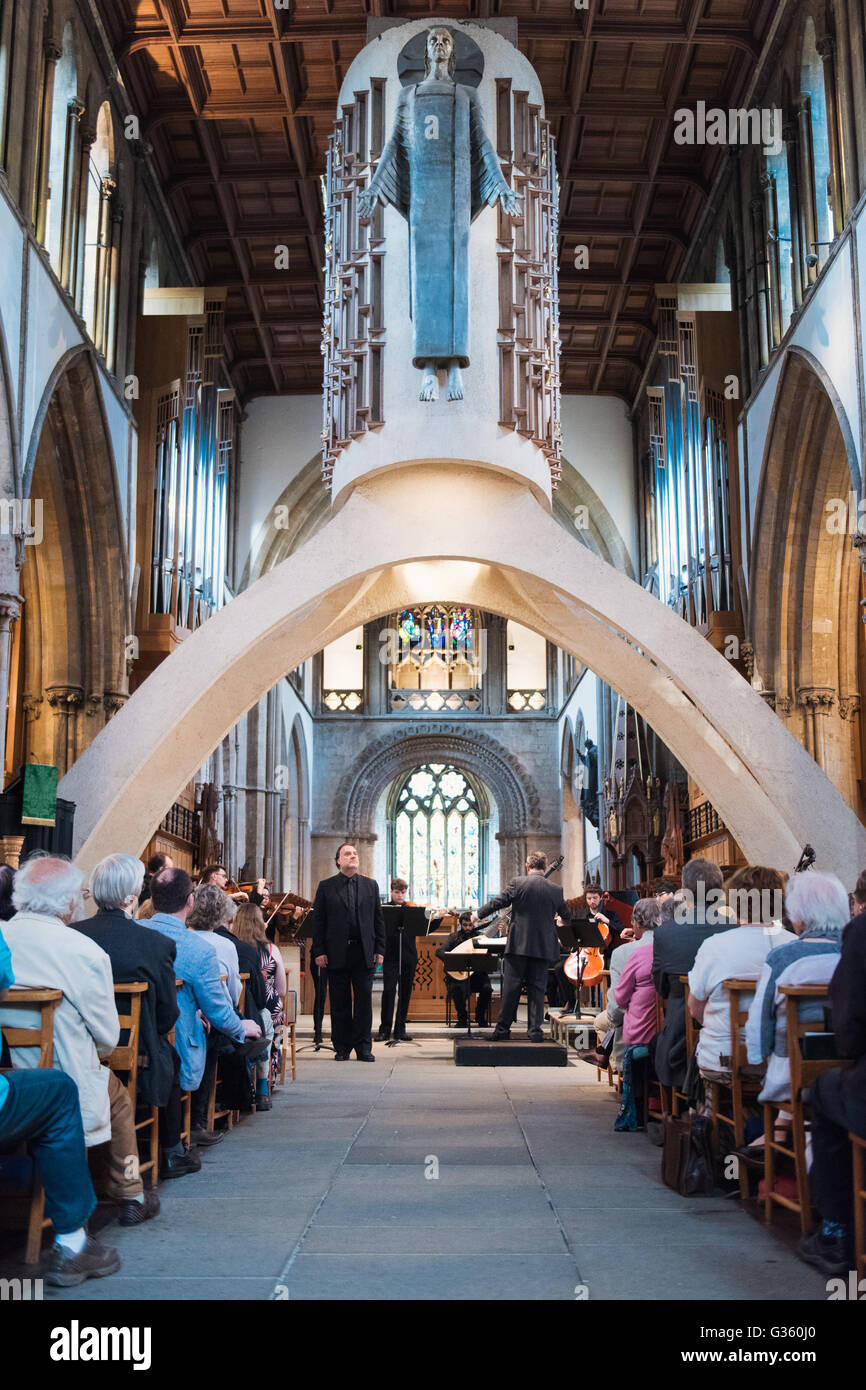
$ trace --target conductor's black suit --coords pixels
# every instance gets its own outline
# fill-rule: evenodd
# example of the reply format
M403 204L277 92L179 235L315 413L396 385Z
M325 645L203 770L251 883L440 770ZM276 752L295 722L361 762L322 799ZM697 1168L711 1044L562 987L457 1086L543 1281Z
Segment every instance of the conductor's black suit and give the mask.
M565 922L571 920L562 889L546 880L541 870L534 870L511 882L505 891L490 900L478 910L478 918L484 918L509 906L512 912L503 968L502 1005L496 1029L497 1034L507 1033L515 1019L522 985L526 985L530 1036L541 1037L544 1011L544 998L549 966L558 963L560 954L555 919L558 913Z
M318 885L313 907L314 923L311 959L327 955L332 1039L336 1053L347 1055L354 1049L359 1057L372 1052L372 991L375 955L384 956L385 934L378 883L357 873L350 877L339 872Z

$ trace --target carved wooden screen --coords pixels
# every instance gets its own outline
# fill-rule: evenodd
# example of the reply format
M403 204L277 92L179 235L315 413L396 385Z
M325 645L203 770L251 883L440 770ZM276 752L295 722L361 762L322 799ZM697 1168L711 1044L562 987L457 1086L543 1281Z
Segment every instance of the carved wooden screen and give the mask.
M556 174L554 142L548 121L541 117L539 107L529 103L526 92L512 92L510 80L497 80L497 150L507 179L524 198L521 218L514 223L499 209L499 318L500 423L531 439L547 457L554 488L561 477L560 350L558 324L558 182Z
M382 83L374 79L370 92L356 93L355 103L345 106L329 140L324 185L325 211L325 304L322 340L324 362L322 447L324 480L329 488L339 452L373 425L383 423L382 384L382 357L384 338L382 282L384 247L381 204L377 208L370 225L359 221L356 196L367 187L384 142Z

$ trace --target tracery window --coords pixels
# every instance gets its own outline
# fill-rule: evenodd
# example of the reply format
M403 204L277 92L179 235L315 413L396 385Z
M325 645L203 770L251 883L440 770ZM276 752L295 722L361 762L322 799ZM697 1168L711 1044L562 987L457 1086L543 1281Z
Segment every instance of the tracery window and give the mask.
M426 764L407 775L397 794L393 822L392 872L409 882L409 897L417 903L465 907L478 903L481 879L481 819L476 791L462 771L450 764Z
M810 17L805 24L800 72L800 143L802 155L802 177L805 206L804 210L807 233L806 252L817 256L817 264L809 269L812 280L825 262L836 234L833 201L831 147L824 65L817 46L814 22Z

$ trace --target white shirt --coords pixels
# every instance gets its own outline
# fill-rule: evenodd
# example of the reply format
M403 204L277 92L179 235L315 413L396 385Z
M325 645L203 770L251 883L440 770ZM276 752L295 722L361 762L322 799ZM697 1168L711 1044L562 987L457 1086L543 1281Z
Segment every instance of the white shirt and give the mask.
M759 979L768 952L779 946L796 941L797 937L783 928L779 922L735 927L719 932L701 943L688 978L690 993L706 1003L696 1051L699 1068L715 1071L729 1070L729 1063L719 1060L731 1055L730 1010L728 993L722 987L722 981L727 978Z

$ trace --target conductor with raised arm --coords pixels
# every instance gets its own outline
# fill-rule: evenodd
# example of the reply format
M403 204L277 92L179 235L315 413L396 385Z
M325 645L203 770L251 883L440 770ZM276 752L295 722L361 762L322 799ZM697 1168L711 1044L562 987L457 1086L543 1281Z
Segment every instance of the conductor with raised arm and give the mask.
M542 852L529 853L526 863L527 875L513 880L506 890L483 905L475 916L478 921L510 906L512 910L503 967L502 1004L498 1021L490 1040L496 1041L508 1039L516 1016L522 987L525 982L527 994L529 1039L533 1042L543 1042L544 997L549 966L558 962L560 953L555 920L557 914L567 923L571 915L566 905L562 889L546 880L547 858Z
M338 873L318 884L313 907L314 924L312 955L316 965L328 969L332 1040L337 1060L348 1060L353 1049L360 1061L375 1061L372 1049L372 992L374 967L384 961L385 931L377 881L358 874L359 857L355 845L348 842L341 844L335 856Z

